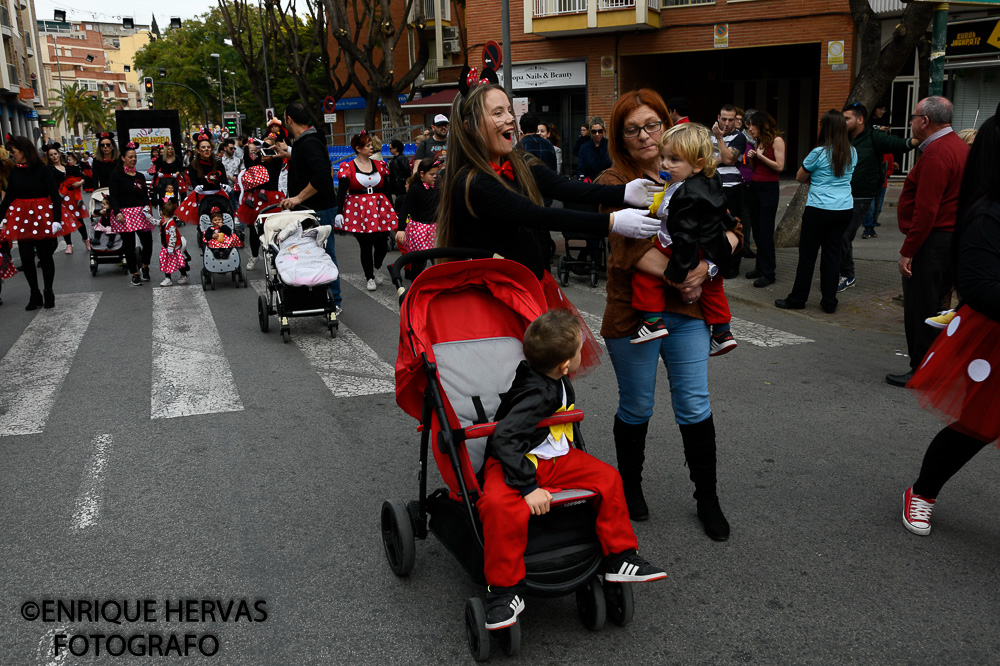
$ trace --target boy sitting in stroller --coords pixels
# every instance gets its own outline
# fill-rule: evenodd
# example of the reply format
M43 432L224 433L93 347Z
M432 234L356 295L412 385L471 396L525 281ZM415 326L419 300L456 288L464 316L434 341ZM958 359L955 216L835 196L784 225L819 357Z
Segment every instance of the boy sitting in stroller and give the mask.
M605 556L605 581L614 583L655 581L666 578L666 573L637 554L637 540L631 525L618 470L584 452L578 423L539 429L536 424L558 412L574 409L575 393L567 375L575 371L581 363L582 336L578 320L567 310L551 310L534 320L525 331L523 349L526 360L519 364L512 385L502 400L496 415L497 426L488 443L482 498L476 503L483 525L485 552L485 576L488 584L485 628L494 630L512 626L524 608L525 553L529 516L548 513L552 496L545 487L576 488L597 492L596 532Z

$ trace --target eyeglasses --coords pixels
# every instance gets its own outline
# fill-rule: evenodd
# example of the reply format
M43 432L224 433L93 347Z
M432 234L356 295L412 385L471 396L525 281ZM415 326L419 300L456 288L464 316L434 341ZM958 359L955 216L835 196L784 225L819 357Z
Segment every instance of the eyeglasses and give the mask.
M930 117L926 114L910 114L910 121L914 120L915 118L922 117Z
M626 127L623 131L623 135L627 138L633 138L638 137L641 131L644 131L650 136L661 131L663 125L663 121L656 121L647 124L641 127Z
M103 142L99 145L102 147L110 147L113 145L110 143L103 143Z
M592 129L589 131L593 134L597 134L599 135L605 133L605 129L596 128L598 129Z

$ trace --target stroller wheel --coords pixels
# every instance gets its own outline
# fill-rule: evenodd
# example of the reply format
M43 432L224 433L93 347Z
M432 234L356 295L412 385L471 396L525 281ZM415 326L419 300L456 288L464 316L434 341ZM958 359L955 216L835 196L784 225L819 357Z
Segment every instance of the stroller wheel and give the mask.
M258 298L258 313L259 325L262 332L266 333L269 329L269 321L268 306L266 298L261 294Z
M96 276L98 272L98 265L95 260L94 262L92 259L90 266L90 270L93 276Z
M576 591L577 607L584 625L589 631L597 631L604 627L606 616L606 604L600 580L595 575L582 587Z
M405 505L400 500L387 500L383 502L381 513L381 527L384 550L390 567L397 576L406 576L412 571L415 559L415 541L412 524L409 513ZM483 623L485 631L485 618Z
M496 632L501 649L506 656L516 656L520 653L521 639L521 626L519 621L512 625L508 628L497 631Z
M215 276L209 275L209 282L212 290L215 290L215 286L214 277Z
M290 340L290 331L288 330L282 330L281 333L283 343L288 343Z
M607 616L618 626L625 626L631 622L634 614L634 598L631 583L611 583L605 582L603 586L606 605Z
M598 282L599 278L598 272L596 269L591 272L590 276L590 280L591 286L595 288L598 286Z
M203 270L201 274L201 279L203 290L203 291L207 291L208 289L208 279L207 275Z
M472 597L467 600L465 606L465 622L467 641L473 659L478 662L486 661L489 657L489 633L485 626L486 622L485 606L480 598Z

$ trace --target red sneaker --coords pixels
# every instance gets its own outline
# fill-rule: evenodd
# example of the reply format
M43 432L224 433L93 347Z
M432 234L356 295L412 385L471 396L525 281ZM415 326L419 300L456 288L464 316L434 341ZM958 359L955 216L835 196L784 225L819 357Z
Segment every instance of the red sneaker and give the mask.
M930 534L931 530L930 519L934 504L936 500L927 498L914 494L912 486L904 492L904 501L903 522L905 527L914 534L926 536Z

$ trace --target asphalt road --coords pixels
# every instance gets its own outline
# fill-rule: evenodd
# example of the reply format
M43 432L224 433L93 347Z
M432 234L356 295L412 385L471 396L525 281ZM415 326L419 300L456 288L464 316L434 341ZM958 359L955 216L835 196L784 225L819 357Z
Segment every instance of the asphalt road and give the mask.
M146 663L146 659L121 657L52 654L55 634L212 634L220 641L212 664L396 664L469 663L462 616L464 599L481 592L434 537L417 544L417 565L408 579L396 579L385 563L377 520L382 499L416 497L417 434L391 393L399 324L388 285L371 295L362 289L356 242L337 237L345 293L341 335L332 341L318 321L293 320L293 344L258 330L255 288L153 287L133 288L109 266L91 278L84 253L57 256L56 309L26 313L27 290L21 277L4 283L0 323L0 664ZM522 663L707 664L869 664L992 663L1000 649L996 501L990 490L1000 471L1000 460L991 447L948 485L936 508L931 537L914 537L900 523L902 492L916 477L923 451L940 424L904 390L885 385L883 375L905 368L903 333L880 333L732 301L739 349L710 363L713 409L719 434L721 502L734 528L728 543L712 542L700 531L663 371L647 451L646 486L652 520L635 525L644 557L668 569L667 581L636 587L635 622L590 634L580 623L573 598L528 601L523 624ZM22 604L46 599L153 600L156 622L47 622L22 619ZM590 452L613 462L611 427L616 404L615 377L606 363L576 385ZM251 612L214 622L164 613L181 599L250 601ZM566 293L594 321L603 313L603 294L577 279ZM264 599L266 619L251 606Z

